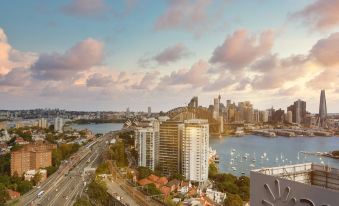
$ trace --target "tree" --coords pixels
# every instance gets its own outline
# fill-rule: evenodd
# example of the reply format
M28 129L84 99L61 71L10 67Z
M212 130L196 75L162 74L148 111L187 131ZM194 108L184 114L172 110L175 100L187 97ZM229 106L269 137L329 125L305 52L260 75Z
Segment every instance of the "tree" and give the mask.
M6 202L9 198L9 197L8 193L4 184L0 183L0 204L2 204L6 203Z
M37 172L34 176L32 180L32 181L34 185L38 185L41 180L42 176L43 175L39 173L41 172Z
M89 202L90 201L84 198L78 198L76 202L75 202L73 206L91 206L91 203Z
M160 190L154 185L156 184L151 183L153 184L149 184L144 187L149 195L158 195L162 194Z
M173 201L171 197L167 197L164 202L165 202L165 205L168 206L176 206L177 204Z
M50 166L45 168L43 168L47 170L47 176L49 176L53 174L53 173L57 171L58 168L55 166Z
M108 151L108 157L114 159L118 167L124 167L128 165L128 163L125 151L125 146L124 142L116 142L116 143L112 145Z
M172 175L171 175L170 179L175 179L183 181L185 180L185 178L182 174L176 173Z
M0 176L5 175L9 175L10 167L10 153L3 155L0 156Z
M215 163L211 163L209 166L209 169L208 174L209 178L211 178L215 177L218 173L218 169Z
M137 168L138 174L138 178L141 179L145 178L152 174L152 170L151 170L147 167L145 167L141 166Z
M92 181L88 186L88 190L87 193L90 198L90 199L94 199L96 202L101 204L102 205L108 205L109 200L109 196L107 192L107 188L105 183L104 182L97 179L97 180Z
M239 195L235 194L236 195L228 193L227 196L226 200L224 202L224 206L242 206L243 204L242 200Z
M21 193L22 194L26 193L32 189L33 187L33 186L32 182L24 180L17 183L17 191Z
M110 172L108 165L108 163L104 163L100 164L96 170L96 174L109 174Z

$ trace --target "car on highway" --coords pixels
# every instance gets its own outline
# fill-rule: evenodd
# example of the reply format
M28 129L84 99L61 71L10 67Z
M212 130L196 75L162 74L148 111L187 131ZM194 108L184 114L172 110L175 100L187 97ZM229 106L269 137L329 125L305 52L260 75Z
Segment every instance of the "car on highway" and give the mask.
M44 191L40 191L37 195L38 199L39 198L44 194Z

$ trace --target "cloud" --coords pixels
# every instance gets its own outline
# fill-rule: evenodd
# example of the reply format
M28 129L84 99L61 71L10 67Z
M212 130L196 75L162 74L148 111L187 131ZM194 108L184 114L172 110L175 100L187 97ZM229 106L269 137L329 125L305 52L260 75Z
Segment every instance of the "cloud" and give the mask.
M0 27L0 77L3 75L7 74L9 72L14 68L20 67L21 68L26 68L31 66L33 62L35 62L37 58L36 54L32 52L24 52L14 49L8 42L7 35L6 35L4 30Z
M213 81L208 84L207 84L203 87L203 91L219 91L227 88L236 83L236 80L235 80L233 75L232 75L228 73L224 72L220 74L217 79Z
M217 47L214 51L212 56L210 60L211 63L221 65L225 68L236 72L241 70L248 65L258 58L263 56L268 53L269 53L273 45L274 37L273 31L269 30L262 32L259 37L254 36L249 34L247 30L242 29L236 31L230 36L226 38L223 44Z
M312 29L317 30L323 30L333 28L339 25L339 16L338 12L339 8L339 0L316 0L311 4L307 6L303 9L293 14L292 17L297 18L303 19L306 25L311 27Z
M3 74L7 73L9 70L9 66L10 62L9 59L9 55L11 48L7 41L7 37L3 29L0 26L0 75Z
M161 52L155 56L154 55L154 60L159 64L167 64L173 62L175 62L189 55L190 55L190 53L186 47L184 45L180 44L176 44L175 46L169 47L165 49Z
M277 94L280 96L292 96L296 94L300 89L300 86L296 85L288 88L281 88L278 92Z
M274 62L273 67L268 71L263 72L254 76L251 83L253 89L258 90L265 90L276 89L282 87L285 83L294 81L306 75L309 70L308 69L307 60L307 56L302 55L292 56L286 58L280 59L273 55L268 55L270 56L264 57L264 61L269 62ZM257 66L261 64L262 58L258 63L254 63L254 67L252 71L256 71L258 70ZM270 57L273 60L269 60Z
M172 85L190 85L195 87L199 87L209 83L209 76L207 72L210 66L206 61L200 60L200 61L194 64L189 70L185 69L177 70L179 71L173 71L170 75L166 75L161 78L160 84L169 86Z
M335 67L337 68L328 68L323 70L320 74L316 76L312 79L306 84L307 86L312 88L313 89L335 89L338 87L339 73L339 67Z
M152 88L158 83L157 80L160 74L160 72L156 71L152 72L148 72L145 74L140 82L141 83L136 84L132 86L133 89L148 90L150 90Z
M96 65L101 65L103 58L103 44L95 39L90 38L78 43L73 47L67 51L63 54L56 53L48 54L41 54L37 61L32 67L32 74L34 78L42 80L60 80L74 78L79 72L83 72L87 70Z
M167 0L168 6L166 10L157 20L155 24L155 30L175 29L179 28L185 30L200 33L210 25L208 25L210 17L208 13L208 9L212 2L212 0Z
M29 84L30 82L30 73L28 69L20 68L15 68L8 72L7 74L0 77L0 87L6 86L7 87L21 87Z
M95 73L91 75L90 75L86 81L86 85L89 87L105 87L113 84L114 82L111 75L104 74L100 73Z
M93 16L100 15L107 11L108 7L105 2L104 0L71 0L71 2L61 8L64 13L68 15L75 16Z
M319 40L313 47L310 52L310 57L313 57L324 66L331 66L339 64L339 32L337 32L332 34L327 38Z
M149 67L151 62L155 62L159 65L168 65L168 64L176 62L182 59L191 55L191 52L182 44L179 43L173 46L169 47L168 47L163 50L159 53L150 58L146 57L141 58L138 62L139 66L144 67Z
M273 69L277 67L279 63L279 60L277 54L268 54L255 62L251 67L252 70L260 72L268 72Z

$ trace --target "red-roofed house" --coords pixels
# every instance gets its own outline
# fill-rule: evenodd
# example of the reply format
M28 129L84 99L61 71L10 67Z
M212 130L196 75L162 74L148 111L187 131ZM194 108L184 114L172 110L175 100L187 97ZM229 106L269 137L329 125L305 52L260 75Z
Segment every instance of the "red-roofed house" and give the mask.
M8 189L7 188L7 192L11 200L15 199L19 197L20 197L20 193L19 192Z
M155 183L156 182L159 180L159 177L155 175L152 174L147 177L147 178L153 182Z
M154 183L153 182L147 178L145 178L138 181L138 183L139 185L144 186L150 184Z
M15 143L21 145L29 144L29 142L25 141L22 137L18 137L15 139Z
M159 178L160 179L156 182L159 183L161 185L166 185L168 183L168 179L166 177L163 177Z
M181 182L182 181L175 179L172 180L167 183L167 186L171 188L171 192L178 190L180 187Z
M168 197L171 191L171 188L166 186L162 186L160 189L160 190L164 195L165 198Z

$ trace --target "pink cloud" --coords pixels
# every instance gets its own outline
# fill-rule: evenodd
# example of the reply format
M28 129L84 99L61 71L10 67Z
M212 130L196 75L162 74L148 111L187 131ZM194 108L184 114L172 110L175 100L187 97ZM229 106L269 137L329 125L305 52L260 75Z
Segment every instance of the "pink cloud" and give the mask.
M168 0L168 7L164 13L164 14L159 17L156 22L155 27L158 30L178 28L190 31L199 32L203 31L200 29L207 28L209 20L208 8L212 2L212 0Z
M99 73L95 73L91 75L90 75L86 81L86 85L89 87L105 87L113 84L114 82L112 76L107 74Z
M48 54L42 54L37 61L31 68L32 72L34 78L42 80L60 80L74 78L79 72L83 72L88 70L92 67L101 64L103 59L103 44L95 39L90 38L78 43L73 47L67 51L63 54L56 53Z
M145 74L139 83L137 83L131 87L134 89L145 90L149 90L153 88L158 82L159 81L157 81L160 74L160 72L156 71L152 72L148 72L146 73Z
M7 37L3 29L1 27L0 29L0 75L4 74L8 72L10 68L9 67L10 64L9 59L9 53L11 49L11 47L8 43L7 41Z
M339 73L339 67L334 67L336 68L328 68L323 70L320 74L316 76L308 82L307 81L307 86L311 87L313 89L335 89L338 87Z
M14 68L27 68L31 66L33 62L35 62L37 58L36 54L32 52L24 52L14 49L10 44L7 39L7 35L6 35L4 30L0 27L0 76L8 73Z
M190 55L190 53L186 47L182 44L176 44L175 46L169 47L165 49L154 57L153 59L159 63L160 64L168 64L168 63L177 61L181 59Z
M247 30L242 29L236 31L230 36L226 38L223 44L217 47L214 51L212 56L210 60L211 63L221 65L225 68L232 70L236 72L242 69L250 64L255 60L260 57L264 56L265 54L269 53L273 45L274 37L273 31L269 30L262 32L259 37L254 36L249 34Z
M104 0L72 0L69 4L62 7L62 11L69 15L78 16L92 16L99 15L106 11L107 11L108 7L105 2Z
M161 86L180 85L189 85L197 87L202 86L209 83L209 76L207 72L210 66L207 62L200 60L200 61L194 64L189 70L185 69L174 71L169 75L163 76L161 79L160 84Z
M306 24L315 30L321 30L333 28L339 25L339 0L317 0L311 4L307 6L303 9L293 14L292 17L295 17L303 19Z
M310 56L315 58L322 64L326 66L332 66L338 64L339 64L339 32L331 34L328 38L327 38L319 40L313 47L310 52Z
M292 82L304 76L308 71L307 67L305 65L307 62L307 57L302 55L295 56L291 56L286 58L280 59L276 56L269 55L263 59L267 62L274 62L273 67L267 71L263 71L259 74L258 74L252 79L251 84L252 88L256 90L265 90L276 89L281 87L288 82ZM261 64L256 62L254 68L249 68L254 71L258 71L257 66ZM267 59L272 57L272 60ZM258 60L261 61L263 60Z

